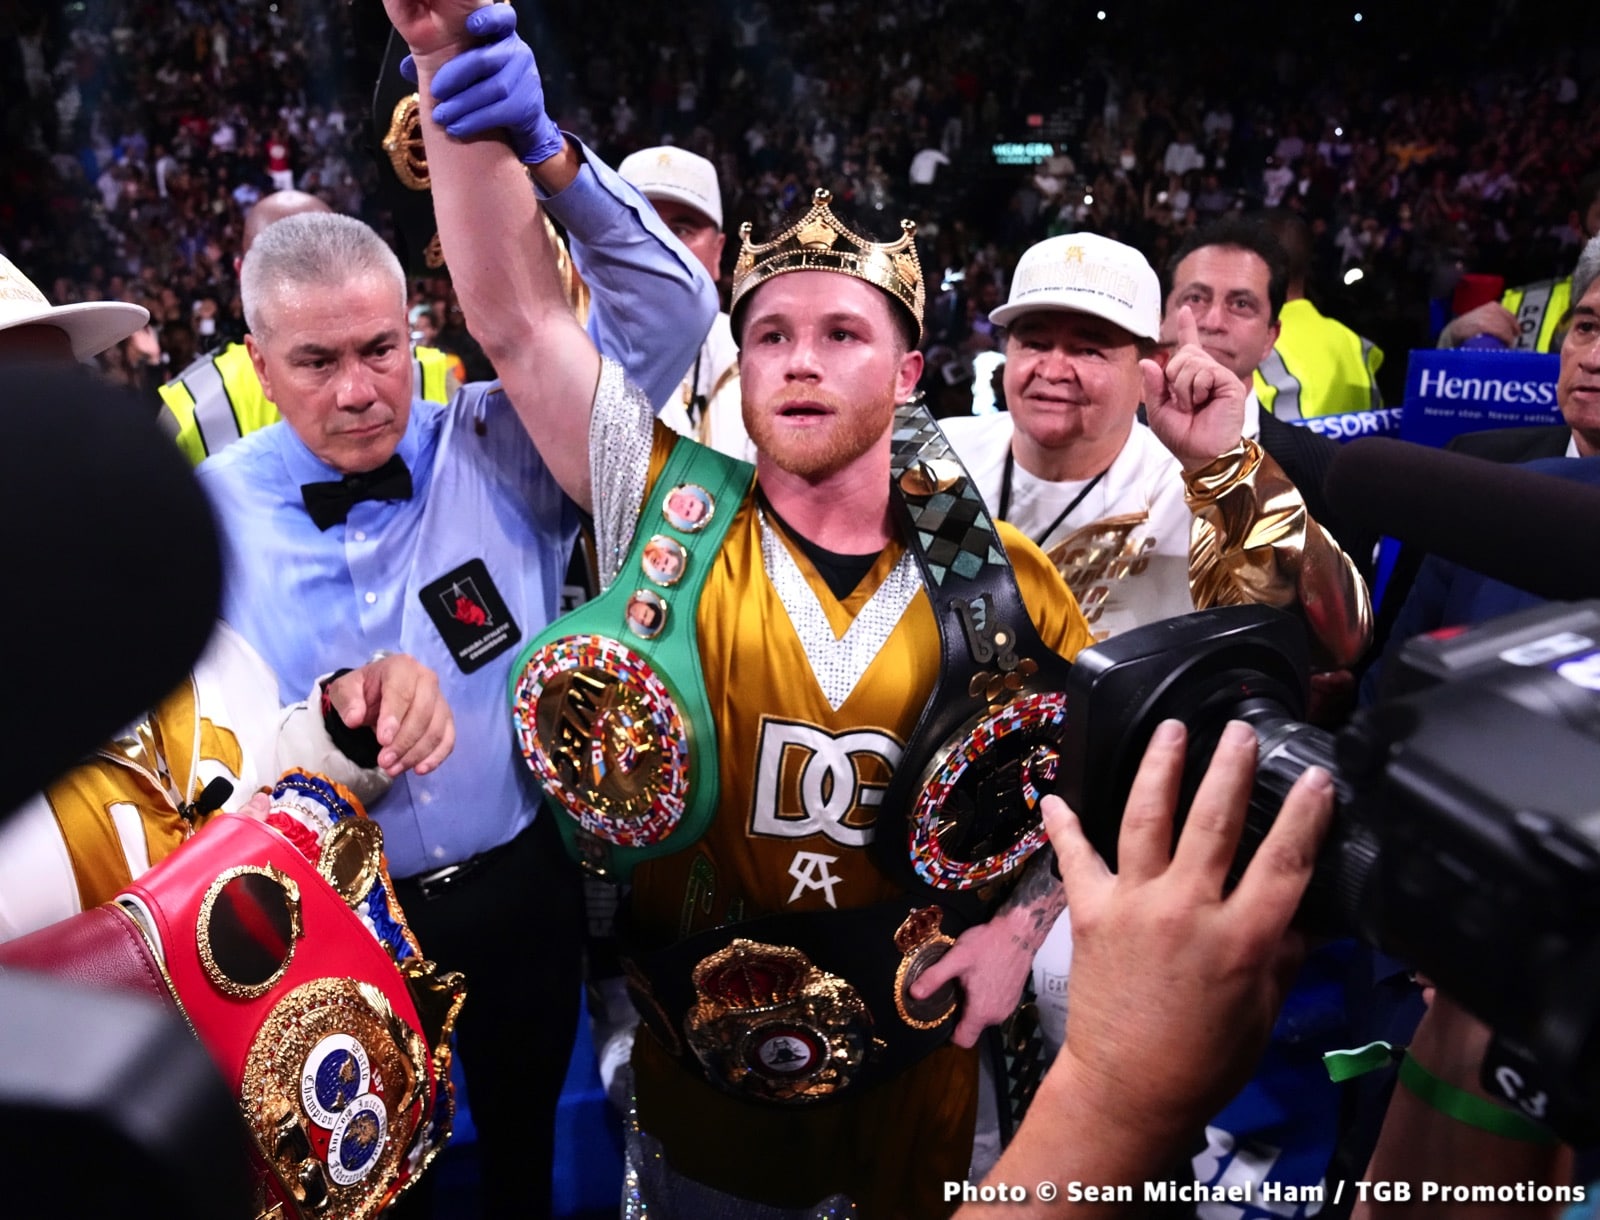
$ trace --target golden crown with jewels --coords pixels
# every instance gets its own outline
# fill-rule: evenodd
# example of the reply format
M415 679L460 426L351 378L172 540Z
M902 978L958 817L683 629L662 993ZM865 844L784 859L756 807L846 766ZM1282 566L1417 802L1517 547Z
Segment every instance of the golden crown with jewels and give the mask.
M881 288L910 313L918 345L922 341L925 286L914 239L916 222L901 220L902 237L891 243L875 243L863 239L843 224L831 211L832 192L819 187L814 193L812 208L800 220L766 244L754 245L750 242L751 223L740 225L741 247L733 278L730 309L734 332L738 335L741 304L755 288L778 275L795 271L820 270L849 275Z

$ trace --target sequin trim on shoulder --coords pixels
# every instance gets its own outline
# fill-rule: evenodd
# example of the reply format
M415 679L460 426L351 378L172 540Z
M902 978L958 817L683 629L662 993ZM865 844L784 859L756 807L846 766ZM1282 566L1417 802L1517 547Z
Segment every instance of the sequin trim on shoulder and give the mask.
M653 438L655 412L644 392L628 381L619 363L604 357L592 407L589 443L598 571L602 590L612 584L631 545L644 497Z

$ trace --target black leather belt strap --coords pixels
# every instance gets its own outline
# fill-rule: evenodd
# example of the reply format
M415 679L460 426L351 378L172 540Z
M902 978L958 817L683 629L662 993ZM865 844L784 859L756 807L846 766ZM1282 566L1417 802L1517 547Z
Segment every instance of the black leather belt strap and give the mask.
M508 854L524 834L530 833L533 823L506 842L458 862L406 878L395 879L396 887L416 889L424 899L434 900L458 887L501 856Z

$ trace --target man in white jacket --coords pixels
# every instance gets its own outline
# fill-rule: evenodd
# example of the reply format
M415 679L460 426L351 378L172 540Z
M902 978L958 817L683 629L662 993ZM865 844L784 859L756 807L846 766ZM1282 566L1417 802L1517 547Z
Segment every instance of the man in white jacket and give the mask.
M641 149L621 161L617 173L644 195L673 234L705 266L714 284L720 279L720 265L726 238L719 181L715 167L708 159L672 145ZM676 431L742 460L754 461L754 448L743 423L737 347L731 332L728 312L719 312L677 392L660 411L659 418Z
M1372 621L1367 589L1351 562L1308 513L1292 482L1245 432L1249 389L1204 347L1194 316L1181 305L1167 321L1179 349L1164 358L1160 282L1144 257L1131 247L1094 234L1073 234L1048 239L1027 250L1016 268L1009 300L990 316L1006 329L1004 384L1007 413L941 421L994 515L1027 532L1059 566L1098 639L1157 620L1217 605L1261 603L1304 612L1318 665L1349 665L1364 650ZM1174 379L1209 386L1209 401L1176 431L1163 415L1160 435L1138 420L1139 407Z

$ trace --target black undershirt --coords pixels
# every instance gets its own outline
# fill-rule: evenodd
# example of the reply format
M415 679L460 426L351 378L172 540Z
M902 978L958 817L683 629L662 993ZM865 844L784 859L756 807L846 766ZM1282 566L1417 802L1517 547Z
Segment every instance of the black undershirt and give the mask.
M772 507L765 496L758 493L762 508L796 544L815 567L836 600L843 602L859 585L880 557L881 550L862 555L844 554L825 549L804 537L784 520Z

